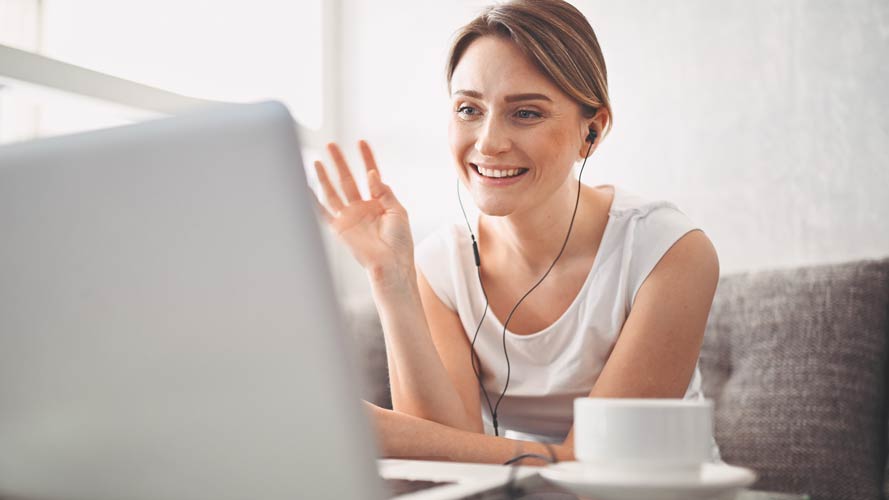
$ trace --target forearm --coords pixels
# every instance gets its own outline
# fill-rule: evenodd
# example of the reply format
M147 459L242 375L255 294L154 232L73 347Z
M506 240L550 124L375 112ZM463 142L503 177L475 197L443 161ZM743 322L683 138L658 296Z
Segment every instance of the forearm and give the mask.
M549 457L551 450L557 461L574 461L573 447L565 443L547 446L541 443L503 438L457 429L409 415L389 410L381 410L376 422L381 444L381 450L383 457L502 464L519 455L530 453ZM544 465L546 461L531 458L520 461L522 465Z
M481 431L479 418L471 418L438 354L432 339L423 309L417 285L415 268L411 267L396 277L388 276L384 278L371 276L371 286L385 336L393 408L400 412L436 422L451 427L477 432Z

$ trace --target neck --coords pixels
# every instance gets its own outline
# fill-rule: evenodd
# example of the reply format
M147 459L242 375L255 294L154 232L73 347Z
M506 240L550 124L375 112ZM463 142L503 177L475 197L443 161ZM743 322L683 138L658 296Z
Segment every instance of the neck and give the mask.
M496 262L509 262L514 268L540 275L548 269L565 244L565 249L558 261L563 262L595 250L596 245L589 244L598 224L590 224L590 218L600 216L596 208L599 202L595 189L581 185L581 192L575 220L566 246L565 242L577 198L578 182L572 175L558 192L554 193L546 205L533 210L501 217L481 216L479 224L479 244L486 249L485 253L496 255Z

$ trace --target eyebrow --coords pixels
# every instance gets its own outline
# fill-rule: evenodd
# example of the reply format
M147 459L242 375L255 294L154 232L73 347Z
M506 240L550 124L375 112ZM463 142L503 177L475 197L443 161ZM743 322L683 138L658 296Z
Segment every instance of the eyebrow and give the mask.
M541 100L551 102L553 100L544 94L536 93L524 93L520 94L507 95L504 100L509 103L522 101L535 100ZM483 95L479 92L471 90L457 90L453 93L479 99L483 98Z

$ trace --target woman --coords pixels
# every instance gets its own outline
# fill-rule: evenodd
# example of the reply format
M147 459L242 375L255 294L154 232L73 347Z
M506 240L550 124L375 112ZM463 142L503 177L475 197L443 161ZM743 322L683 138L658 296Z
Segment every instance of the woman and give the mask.
M708 238L669 202L649 202L613 186L586 187L570 175L574 164L592 155L612 123L604 61L593 30L580 12L561 0L517 0L491 7L457 33L447 70L452 112L448 138L459 178L482 213L475 223L441 229L414 249L406 211L382 179L368 144L358 143L367 171L370 199L363 199L336 144L329 147L344 198L339 195L320 162L314 163L328 206L319 205L324 217L368 273L386 339L393 411L369 405L377 425L384 456L502 463L521 453L554 454L558 460L573 460L572 401L576 397L701 398L697 360L719 272L716 253ZM477 234L478 260L472 252Z

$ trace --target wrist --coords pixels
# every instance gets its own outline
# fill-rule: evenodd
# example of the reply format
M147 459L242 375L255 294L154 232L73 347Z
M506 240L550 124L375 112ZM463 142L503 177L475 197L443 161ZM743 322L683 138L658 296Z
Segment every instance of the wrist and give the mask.
M368 267L366 271L373 291L377 293L407 292L416 287L416 268L412 264L408 266L398 265L384 265Z

